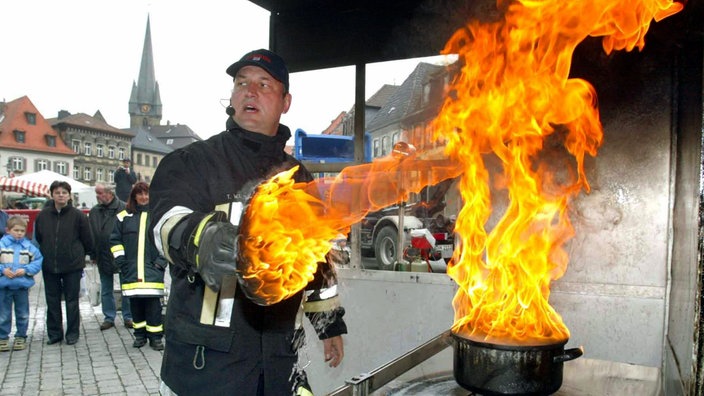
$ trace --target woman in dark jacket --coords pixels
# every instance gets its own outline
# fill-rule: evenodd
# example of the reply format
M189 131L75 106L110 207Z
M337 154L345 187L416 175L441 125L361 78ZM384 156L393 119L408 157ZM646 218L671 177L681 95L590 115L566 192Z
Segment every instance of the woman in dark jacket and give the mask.
M121 272L122 292L123 296L130 298L135 339L133 346L139 348L145 345L148 339L151 348L155 350L163 350L164 346L162 341L163 327L162 319L161 298L164 294L164 274L167 262L158 252L148 236L149 218L149 186L143 182L138 182L133 187L130 193L125 210L117 214L117 220L110 238L110 244L115 263L119 266Z
M80 280L85 267L86 253L92 251L93 241L87 216L81 211L71 205L71 185L64 181L55 181L49 186L53 204L45 206L37 216L34 229L36 240L44 257L42 268L47 308L47 344L60 343L64 338L61 300L62 294L65 299L67 323L65 338L68 345L76 344L79 337L80 319L79 302Z

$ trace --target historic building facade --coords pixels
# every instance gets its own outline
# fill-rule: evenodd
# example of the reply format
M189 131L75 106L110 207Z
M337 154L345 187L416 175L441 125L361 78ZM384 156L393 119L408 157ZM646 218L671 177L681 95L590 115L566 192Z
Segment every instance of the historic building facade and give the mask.
M37 109L26 95L17 99L7 102L0 102L0 175L10 177L46 170L50 170L69 177L74 164L75 153L64 142L59 135Z
M133 136L130 132L119 129L107 124L99 111L93 117L83 113L71 114L66 111L61 111L58 117L49 121L65 143L71 147L76 156L69 176L86 184L93 185L100 182L109 183L114 182L114 172L122 159L131 158L131 143Z

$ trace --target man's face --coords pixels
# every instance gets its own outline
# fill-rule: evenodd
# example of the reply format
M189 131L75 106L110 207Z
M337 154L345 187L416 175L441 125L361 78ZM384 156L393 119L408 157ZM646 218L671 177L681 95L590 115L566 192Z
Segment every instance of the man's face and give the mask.
M244 66L238 71L234 81L234 86L230 101L235 111L233 118L238 125L250 131L272 136L276 135L281 115L288 111L291 101L291 97L289 93L284 94L284 85L274 78L262 68L255 66Z
M97 201L102 204L109 204L112 200L113 198L113 194L109 193L106 189L98 185L95 189L96 197Z

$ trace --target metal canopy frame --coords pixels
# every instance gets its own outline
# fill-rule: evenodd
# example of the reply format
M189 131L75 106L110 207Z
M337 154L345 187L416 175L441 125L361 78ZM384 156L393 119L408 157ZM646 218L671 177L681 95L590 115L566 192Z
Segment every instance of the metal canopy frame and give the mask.
M494 0L467 1L459 0L387 0L381 1L359 0L249 0L253 3L271 12L270 21L270 49L285 58L290 72L296 72L355 65L355 129L354 133L355 161L323 164L303 162L311 172L338 172L348 166L362 163L364 159L364 112L366 73L365 64L419 57L438 55L451 35L466 22L471 15L480 15L485 18L497 15Z

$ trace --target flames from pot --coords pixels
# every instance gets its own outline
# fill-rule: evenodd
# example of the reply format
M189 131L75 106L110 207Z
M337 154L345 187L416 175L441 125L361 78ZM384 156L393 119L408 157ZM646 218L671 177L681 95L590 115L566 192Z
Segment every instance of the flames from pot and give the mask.
M455 225L455 232L461 236L461 243L447 272L460 286L453 302L456 317L452 332L495 343L522 344L542 344L566 340L570 334L558 313L549 305L550 283L564 274L569 258L562 246L574 235L568 214L570 201L589 187L584 168L585 155L595 156L603 136L594 88L585 80L568 77L575 47L589 36L603 36L603 51L642 49L646 32L652 20L659 20L680 11L683 5L665 0L543 0L513 2L507 5L503 20L491 23L471 22L456 32L442 52L458 54L461 70L450 86L451 92L433 125L436 138L447 141L445 153L464 167L461 188L464 205ZM507 208L491 230L486 228L492 213L491 180L508 196ZM498 163L500 176L493 178L487 158ZM546 156L545 152L555 148L559 155Z
M470 22L450 39L442 53L458 55L460 68L441 111L432 124L435 140L445 142L445 161L424 162L422 153L401 150L369 164L347 167L336 177L317 181L326 190L320 195L315 185L293 182L295 169L281 173L260 186L250 202L241 227L239 276L250 296L263 305L273 304L301 290L312 278L338 234L348 234L350 225L359 222L367 213L407 199L409 194L461 174L460 189L464 203L454 227L460 241L447 273L460 285L453 301L455 313L453 332L471 338L507 344L543 344L566 340L570 333L557 312L549 305L550 283L563 275L569 260L563 246L574 235L568 214L570 201L590 187L585 174L585 155L595 156L603 136L594 89L587 81L568 77L574 48L588 36L602 36L604 51L642 49L649 24L680 11L683 5L667 0L540 0L497 4L507 10L502 20L491 23ZM501 191L507 202L502 215L492 224L492 181L495 190ZM545 147L559 148L557 156L545 156Z

